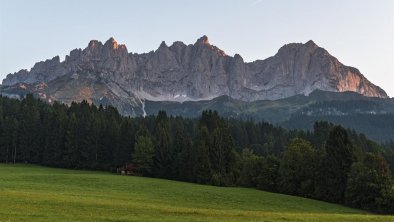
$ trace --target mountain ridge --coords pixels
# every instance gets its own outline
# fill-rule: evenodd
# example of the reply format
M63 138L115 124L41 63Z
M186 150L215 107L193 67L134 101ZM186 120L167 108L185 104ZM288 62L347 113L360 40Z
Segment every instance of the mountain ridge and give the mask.
M265 59L252 62L244 62L243 58L238 54L230 56L216 46L210 44L208 37L204 35L193 44L187 45L179 40L169 46L163 41L156 50L141 54L129 52L126 45L117 43L115 39L111 37L104 44L97 40L91 40L85 49L74 49L61 62L59 56L35 64L30 71L24 70L9 75L4 79L1 88L2 94L12 94L18 86L20 92L31 92L37 94L42 100L57 100L65 103L84 100L95 103L100 103L104 100L118 108L122 113L132 115L136 108L143 106L144 100L155 101L174 101L178 102L189 101L209 100L224 95L247 102L262 100L276 100L301 94L308 95L316 89L335 92L353 91L369 97L389 98L384 90L373 84L361 74L358 69L344 65L322 48L311 40L305 43L292 43L282 46L275 55Z

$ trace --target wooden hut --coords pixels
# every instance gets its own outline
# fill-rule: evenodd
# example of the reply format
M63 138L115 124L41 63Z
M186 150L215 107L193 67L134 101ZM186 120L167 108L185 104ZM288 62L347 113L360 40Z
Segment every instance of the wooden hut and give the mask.
M122 166L118 168L117 169L117 173L123 175L138 175L138 168L137 164L131 163L127 163Z

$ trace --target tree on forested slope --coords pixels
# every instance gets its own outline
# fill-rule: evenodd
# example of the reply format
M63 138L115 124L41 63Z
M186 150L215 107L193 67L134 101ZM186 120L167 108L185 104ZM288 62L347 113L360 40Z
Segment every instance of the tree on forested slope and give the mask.
M269 191L273 191L276 192L278 188L279 173L280 163L280 159L272 154L262 158L262 163L257 179L257 188Z
M78 137L77 132L77 120L75 115L71 115L68 124L65 134L64 147L64 149L62 153L62 160L64 163L66 167L76 167L80 164L79 161L79 150L77 138Z
M159 112L156 118L156 141L154 161L155 166L154 167L154 172L155 176L163 178L173 177L172 172L171 166L172 158L172 145L170 136L168 119L167 114L163 111L159 111Z
M211 176L207 180L207 182L216 185L230 185L235 183L235 171L236 165L235 148L233 140L231 135L224 120L220 117L216 111L204 111L200 120L199 125L201 132L201 137L197 139L201 149L207 151L200 154L204 157L200 157L209 167L204 172ZM208 159L203 156L208 155Z
M279 172L279 191L290 194L303 196L308 197L312 196L314 192L314 179L316 164L316 155L311 143L305 140L298 138L294 138L289 144L284 152L280 165Z
M211 178L212 172L210 159L209 157L210 155L209 150L210 152L209 145L209 138L210 140L209 132L206 126L202 126L201 128L200 126L200 132L199 132L194 144L193 149L195 156L192 158L195 158L195 165L193 171L193 175L189 175L195 178L192 181L205 184L210 184L211 182Z
M113 160L112 161L114 166L119 166L130 161L130 154L134 152L135 137L133 136L136 134L136 130L134 121L130 118L125 118L121 123L119 130L120 130L119 135L119 141L118 145L114 148L113 156Z
M48 165L56 166L60 167L62 160L62 152L64 149L64 137L66 128L68 121L67 115L65 111L66 107L56 102L53 105L53 109L49 110L44 122L43 123L44 128L43 131L44 135L46 135L43 144L43 164Z
M355 149L349 138L347 133L345 129L339 126L336 126L331 129L327 141L325 145L325 154L320 162L320 165L318 166L320 174L317 180L318 182L315 195L319 198L325 200L333 202L342 203L344 199L345 192L348 173L352 164L355 160Z
M138 170L141 175L148 175L148 176L152 174L153 162L153 158L155 154L155 152L154 145L149 132L146 129L142 128L136 135L136 137L134 147L134 151L132 155L132 158L133 162L137 164Z
M378 209L384 212L389 210L385 203L385 193L393 193L390 171L387 164L382 157L376 154L366 153L362 161L356 162L352 164L349 174L346 186L345 199L346 203L352 206L369 210ZM394 202L394 199L390 200Z

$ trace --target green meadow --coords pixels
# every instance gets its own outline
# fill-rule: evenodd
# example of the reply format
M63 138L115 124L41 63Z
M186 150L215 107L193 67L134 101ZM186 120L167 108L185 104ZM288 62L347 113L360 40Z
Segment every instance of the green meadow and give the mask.
M244 188L234 188L209 186L159 179L117 175L101 172L57 169L31 165L12 165L0 164L0 221L144 221L337 221L394 221L394 216L375 215L367 212L338 205L314 200Z

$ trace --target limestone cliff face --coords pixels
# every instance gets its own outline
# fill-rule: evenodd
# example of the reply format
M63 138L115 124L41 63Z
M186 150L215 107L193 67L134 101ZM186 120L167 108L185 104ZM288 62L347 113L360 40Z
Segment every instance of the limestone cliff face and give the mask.
M248 68L249 82L246 87L258 92L255 95L256 99L263 97L274 99L288 97L293 95L302 94L307 95L317 89L321 90L338 92L351 91L359 93L365 96L386 98L387 96L384 90L368 81L356 68L345 66L332 56L324 49L317 46L312 40L304 44L296 43L288 44L279 49L276 55L265 60L248 63Z
M142 54L129 53L125 45L118 44L112 37L103 44L96 40L92 40L85 49L73 49L62 63L58 56L46 61L37 63L30 71L24 70L8 75L3 81L2 92L17 85L25 84L24 89L36 89L33 85L45 84L45 87L39 87L40 93L50 98L64 102L85 99L97 103L108 103L116 105L119 109L140 104L145 100L162 101L180 101L212 99L219 96L226 95L236 99L251 101L268 99L273 100L288 97L299 94L307 95L316 89L336 92L351 91L359 93L365 96L386 98L387 94L382 89L368 81L356 68L345 66L332 56L324 49L318 46L312 40L305 43L294 43L283 46L273 57L248 63L244 62L241 56L237 54L233 57L225 54L222 50L210 44L207 37L203 36L193 44L187 45L181 42L174 42L170 47L163 41L157 50Z

